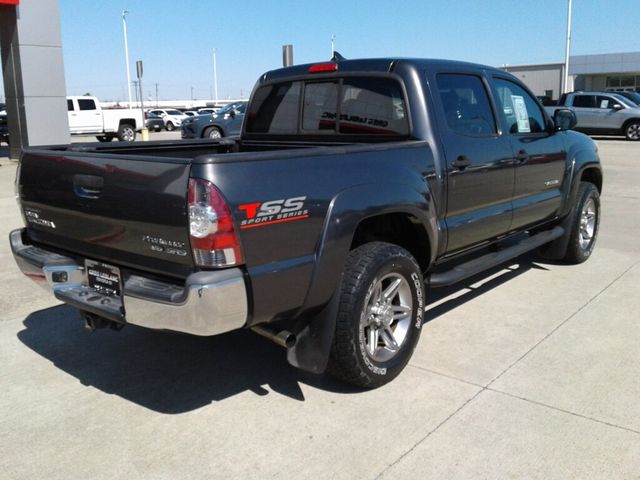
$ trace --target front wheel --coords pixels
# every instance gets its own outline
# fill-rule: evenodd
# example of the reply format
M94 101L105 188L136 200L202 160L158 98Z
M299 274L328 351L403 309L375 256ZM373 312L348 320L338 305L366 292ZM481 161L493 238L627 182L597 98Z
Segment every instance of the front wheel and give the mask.
M423 280L420 268L411 254L400 246L379 242L372 242L354 249L348 257L342 281L336 329L329 361L328 371L337 378L360 387L376 388L389 382L401 372L411 357L419 338L424 317L425 299Z
M167 121L166 127L165 127L167 131L173 131L175 128L174 124L170 121L168 123Z
M117 137L119 141L134 141L136 137L136 132L134 127L128 124L122 124L119 128L117 133Z
M222 138L222 132L216 127L208 127L203 133L203 138L218 139Z
M577 264L585 262L590 256L595 246L597 235L599 230L600 214L600 199L598 189L591 183L585 182L581 182L575 207L575 212L570 231L565 234L569 234L569 241L567 251L563 261L570 264Z
M633 121L626 125L625 129L625 133L626 139L632 141L636 141L640 140L640 121Z

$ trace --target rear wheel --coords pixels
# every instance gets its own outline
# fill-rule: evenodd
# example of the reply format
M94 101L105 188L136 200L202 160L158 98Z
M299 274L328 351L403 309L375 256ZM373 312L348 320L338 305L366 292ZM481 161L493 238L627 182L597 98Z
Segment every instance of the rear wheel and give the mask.
M625 130L625 135L627 140L636 141L640 140L640 121L633 121L626 125Z
M173 131L175 128L174 124L170 121L166 123L166 130L169 131Z
M336 329L329 362L328 371L337 378L352 384L367 388L379 387L389 382L401 372L411 357L419 338L424 315L424 287L420 268L410 253L399 246L380 242L372 242L357 248L350 253L343 276Z
M119 128L117 133L117 137L119 141L134 141L136 137L136 132L134 127L128 124L122 124Z
M218 139L223 137L222 132L216 127L208 127L203 133L203 138Z

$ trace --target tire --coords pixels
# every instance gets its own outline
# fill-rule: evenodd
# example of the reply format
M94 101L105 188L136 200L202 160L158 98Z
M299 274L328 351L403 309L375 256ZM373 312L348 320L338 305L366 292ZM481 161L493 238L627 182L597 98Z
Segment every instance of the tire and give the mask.
M624 131L626 139L632 141L636 141L640 140L640 121L635 120L628 123L625 127Z
M110 142L113 140L113 136L109 135L99 135L95 138L100 142Z
M175 128L174 124L170 121L168 122L167 122L165 127L167 131L171 131L175 130Z
M119 128L117 133L117 137L119 141L134 141L136 137L136 132L134 127L128 124L122 124Z
M419 338L424 317L425 296L422 274L419 266L411 254L401 247L387 243L373 242L357 247L349 254L342 280L336 327L327 371L336 378L360 387L369 388L379 387L391 381L402 371L411 357Z
M204 130L203 134L203 138L218 139L222 138L224 136L223 135L219 128L215 127L209 127Z
M568 247L565 255L562 259L563 262L569 264L579 264L585 262L591 255L595 246L599 229L600 215L600 199L598 190L592 183L586 182L581 182L575 207L572 224L568 233L569 237Z

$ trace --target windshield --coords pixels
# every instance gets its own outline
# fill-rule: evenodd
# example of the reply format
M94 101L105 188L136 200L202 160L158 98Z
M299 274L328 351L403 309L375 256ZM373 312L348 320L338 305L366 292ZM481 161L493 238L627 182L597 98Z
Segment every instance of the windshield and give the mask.
M235 103L231 103L229 104L228 104L223 107L216 112L218 116L219 115L222 116L234 109L234 108L236 105Z
M629 107L638 107L638 105L631 100L622 95L618 94L614 94L614 97L623 104Z
M183 115L183 113L179 111L175 110L167 110L167 114L170 115L175 116L179 116Z
M626 91L625 96L633 102L638 105L640 105L640 94L636 92L627 92Z

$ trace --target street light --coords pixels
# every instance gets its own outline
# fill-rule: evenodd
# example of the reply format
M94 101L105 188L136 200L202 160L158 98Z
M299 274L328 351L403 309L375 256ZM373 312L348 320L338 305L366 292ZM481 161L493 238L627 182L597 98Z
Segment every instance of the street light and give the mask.
M215 101L217 105L218 95L217 74L216 54L217 52L216 48L213 48L213 52L212 56L213 60L213 67L214 83Z
M564 69L563 86L563 93L568 93L569 89L568 83L569 77L569 62L570 50L571 28L572 2L572 0L568 0L568 5L567 28L566 44L565 61Z
M129 65L128 39L127 33L126 16L129 12L127 10L123 10L122 12L123 28L124 38L125 58L126 64L127 82L128 94L129 108L131 108L132 99L131 86L131 79Z

